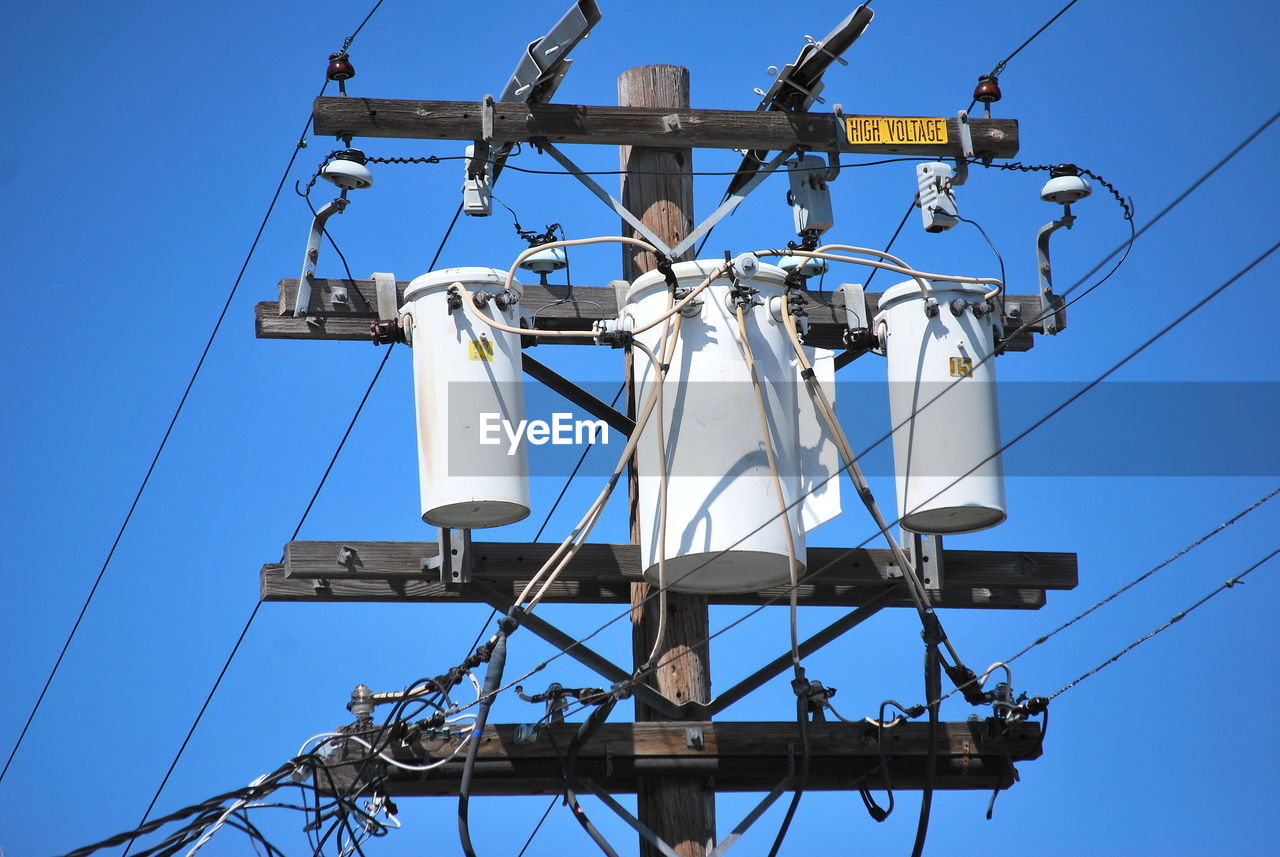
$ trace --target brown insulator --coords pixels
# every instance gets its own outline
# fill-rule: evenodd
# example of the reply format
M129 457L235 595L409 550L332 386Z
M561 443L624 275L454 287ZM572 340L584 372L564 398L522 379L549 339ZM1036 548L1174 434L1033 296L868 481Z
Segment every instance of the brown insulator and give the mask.
M978 102L989 104L1001 100L1002 95L998 83L998 78L992 75L983 75L979 77L978 82L973 94L973 99Z
M355 70L349 59L348 53L343 52L334 53L329 56L330 61L327 70L327 79L334 81L344 81L355 77Z

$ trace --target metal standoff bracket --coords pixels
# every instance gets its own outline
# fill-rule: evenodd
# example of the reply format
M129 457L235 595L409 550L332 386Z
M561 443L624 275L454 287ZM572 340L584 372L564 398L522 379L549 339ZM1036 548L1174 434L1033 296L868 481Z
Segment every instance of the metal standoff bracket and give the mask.
M319 249L323 239L326 221L334 214L343 212L349 201L343 197L339 197L321 208L316 214L310 226L307 245L294 309L292 313L294 317L305 317L310 303L313 284L313 278L319 256ZM348 296L345 288L334 289L333 296L334 302L347 304Z
M439 552L436 556L423 558L421 567L425 570L439 570L441 583L452 584L471 583L472 566L471 529L460 529L440 528L439 533Z

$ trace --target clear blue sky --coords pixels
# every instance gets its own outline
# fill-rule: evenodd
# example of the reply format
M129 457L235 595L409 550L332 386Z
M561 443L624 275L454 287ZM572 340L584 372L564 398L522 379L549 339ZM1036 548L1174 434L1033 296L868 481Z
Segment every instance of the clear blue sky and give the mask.
M7 756L100 565L225 297L321 81L327 57L365 14L365 3L230 2L217 4L47 2L10 17L4 220L11 332L3 340L3 574L0 750ZM6 857L56 854L135 825L257 597L260 565L276 561L382 353L366 344L256 341L251 310L300 266L309 213L287 193L271 222L167 449L74 643L0 791L0 847ZM1280 744L1271 723L1279 567L1272 565L1056 702L1046 750L984 822L985 793L939 794L928 853L965 855L1031 847L1039 854L1272 854L1278 830L1271 789ZM1099 172L1136 201L1140 226L1277 109L1274 4L1256 2L1120 4L1083 0L1007 67L995 115L1019 118L1025 163L1074 162ZM994 531L948 541L954 547L1078 552L1081 584L1037 612L946 614L950 636L976 669L1004 657L1202 534L1274 487L1275 397L1242 395L1166 415L1135 384L1130 411L1078 401L1043 452L1084 462L1009 480L1009 520ZM293 754L304 738L343 723L352 684L390 689L457 663L488 611L482 607L265 605L160 803L161 812L246 783ZM1273 126L1145 236L1113 280L1072 308L1067 332L999 362L1004 380L1078 382L1094 377L1272 244L1277 234L1273 184L1280 128ZM769 66L793 59L806 33L820 38L852 4L601 2L605 18L579 50L558 101L613 104L616 74L633 65L670 62L691 68L695 106L750 109ZM946 115L968 105L973 83L1060 7L1058 0L990 7L880 0L870 31L828 79L827 99L851 112ZM353 95L477 100L500 89L522 48L560 14L563 2L448 4L388 0L353 45ZM418 516L408 351L393 358L302 533L302 539L428 539ZM1018 689L1050 693L1276 547L1280 506L1271 504L1016 665ZM1121 371L1122 381L1280 382L1273 336L1280 259L1271 258ZM461 167L387 165L332 228L358 277L379 269L409 279L423 272L456 204ZM882 697L920 698L918 623L903 612L879 617L808 662L809 675L837 687L845 715L869 715ZM977 170L960 193L961 213L980 221L1004 254L1013 293L1034 290L1033 235L1057 210L1037 199L1042 175ZM784 852L897 853L908 851L915 824L914 796L883 826L869 821L854 793L807 794ZM834 185L838 241L879 246L888 239L915 187L910 163L847 171ZM560 221L571 236L614 232L617 221L570 179L510 173L498 190L530 227ZM1078 226L1054 238L1058 279L1069 285L1126 237L1118 207L1101 190L1077 208ZM996 274L990 251L971 227L928 236L912 220L895 249L921 269ZM401 800L403 828L369 847L369 854L456 853L452 800ZM792 236L781 183L773 180L715 235L707 253L776 245ZM484 857L513 854L546 804L545 798L476 800L477 846ZM461 222L439 265L506 265L522 247L505 215ZM712 650L718 687L753 668L754 640L785 648L784 610L752 618ZM1260 473L1187 477L1208 449L1258 445ZM782 680L735 706L727 719L788 719L794 699ZM593 849L565 812L557 809L529 853ZM621 379L612 355L593 364L546 347L538 355L583 381ZM575 280L599 284L617 276L617 250L574 253ZM846 503L846 516L813 536L819 545L861 542L870 524ZM534 515L492 538L530 539L559 486L551 477L536 486ZM1111 461L1155 446L1167 452L1155 475L1111 475ZM358 142L376 155L459 154L456 143ZM605 620L610 607L546 608L546 616L579 633ZM546 535L556 539L598 487L598 478L577 483ZM782 811L778 805L734 853L764 854ZM514 639L510 669L527 668L549 654L531 635ZM293 176L306 178L333 141L312 139ZM849 380L881 380L884 365L869 357L847 370ZM503 698L495 722L532 720L531 707ZM593 538L624 542L626 525L616 508ZM630 633L615 624L601 647L624 661ZM289 854L304 846L291 818L272 828ZM593 682L586 671L559 661L546 681ZM722 833L746 810L744 797L720 800ZM846 399L840 413L863 440L875 430ZM698 180L700 211L719 199L723 178ZM698 153L697 169L728 169L732 155ZM613 169L614 152L582 150L582 163ZM596 811L612 837L629 850L633 836ZM812 632L831 618L816 608L801 621ZM246 853L231 831L215 853ZM338 259L326 251L320 273L339 277ZM969 709L954 699L943 716L963 720ZM1202 431L1185 417L1211 407ZM555 168L530 152L524 166Z

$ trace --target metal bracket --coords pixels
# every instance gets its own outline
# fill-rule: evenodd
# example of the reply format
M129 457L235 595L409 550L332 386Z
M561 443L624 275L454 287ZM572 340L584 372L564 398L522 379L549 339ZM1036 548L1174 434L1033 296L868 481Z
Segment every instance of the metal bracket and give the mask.
M317 212L311 224L293 315L295 317L305 317L309 306L313 284L313 279L319 254L319 249L325 233L325 223L334 213L342 213L348 204L348 200L340 197L327 204ZM333 300L337 303L347 303L346 288L334 289Z
M590 176L585 173L568 157L552 144L543 142L542 148L608 206L635 229L637 233L671 260L677 258L668 245L664 242L625 206L611 195Z
M1049 251L1050 239L1053 233L1062 228L1071 229L1076 217L1070 213L1070 207L1066 205L1063 217L1042 226L1037 234L1037 270L1041 303L1039 317L1044 323L1045 332L1055 335L1066 327L1066 316L1064 308L1064 299L1054 293L1052 283L1052 274Z
M781 152L759 171L742 187L729 194L719 207L706 218L667 255L672 259L677 259L725 216L732 212L764 179L787 161L797 149L794 148Z
M944 579L944 555L941 535L913 533L902 529L901 534L901 543L907 556L915 563L917 572L926 589L935 592L941 591Z
M472 146L468 148L469 161L467 167L467 179L472 181L480 179L489 175L489 166L492 160L491 153L491 145L493 141L494 125L494 99L492 94L486 94L481 103L481 119L482 135L481 139L474 142Z
M440 528L438 541L439 545L439 552L436 556L422 559L423 570L439 570L441 583L451 584L470 583L472 567L471 529L456 529Z
M468 584L491 606L505 613L511 613L523 627L613 683L632 683L633 675L537 615L513 606L511 599L483 581L473 580ZM677 720L686 719L684 708L676 704L648 685L636 682L631 688L633 695L668 719Z
M691 719L712 717L792 667L792 653L787 651L731 687L724 690L708 703L684 702L680 707L683 716ZM900 586L890 586L804 641L799 646L800 656L806 657L830 643L875 614L885 607L891 599L901 594Z
M635 429L635 422L572 382L566 379L525 352L522 356L522 367L524 372L534 379L539 381L571 402L599 419L603 420L612 428L627 436L631 435Z
M956 173L951 182L954 186L962 185L967 181L968 173L968 161L974 158L972 134L967 111L961 109L957 114L962 155L956 158Z
M676 260L727 214L731 213L764 179L787 161L794 152L794 148L781 152L756 174L740 189L728 195L721 205L674 247L668 246L633 213L609 193L553 144L544 143L542 148L611 209L636 230L638 234L669 259Z
M373 272L370 277L375 283L376 307L379 319L389 320L398 318L399 304L395 275L391 273Z

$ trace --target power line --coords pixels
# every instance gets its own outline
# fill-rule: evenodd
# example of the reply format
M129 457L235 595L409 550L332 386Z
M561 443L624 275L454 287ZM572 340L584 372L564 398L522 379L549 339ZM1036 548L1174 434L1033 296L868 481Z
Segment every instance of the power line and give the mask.
M1183 557L1262 506L1280 493L1280 487L1274 489L1244 509L1187 545L1157 565L1139 575L1112 593L1047 633L1037 638L1010 657L1002 661L1003 664L1011 664L1035 648L1045 643L1058 634ZM938 702L944 701L960 690L956 688L939 698Z
M995 65L990 73L991 78L998 77L1012 59L1054 23L1079 0L1071 0L1011 53ZM977 103L975 98L969 106L968 110L972 110L973 106Z
M1231 578L1188 607L1176 614L1166 622L1139 638L1106 660L1065 685L1044 699L1050 701L1106 668L1137 647L1171 627L1175 624L1222 592L1242 583L1244 578L1279 554L1280 548L1276 548L1264 557L1240 573Z
M516 857L522 857L525 853L534 839L556 804L561 799L559 795L553 796L542 816L535 826Z
M260 598L252 610L206 697L143 815L138 827L145 823L189 743L255 619L263 602ZM295 540L311 511L377 382L394 349L394 343L386 351L366 389L326 467L289 540ZM132 839L123 854L127 857L133 843Z
M1220 169L1229 162L1280 117L1280 109L1268 118L1238 144L1169 203L1127 241L1118 246L1086 273L1072 286L1063 293L1064 297L1069 296L1072 291L1080 286L1108 262L1169 213Z
M883 252L889 253L907 222L910 216L912 211L916 206L914 198L908 205L904 214L888 242ZM864 285L864 289L868 286L880 268L873 268Z
M99 571L28 717L0 773L0 782L4 778L34 719L101 583L170 437L225 318L258 245L311 125L312 118L308 117L269 203L241 266L158 446ZM321 96L329 84L327 80L320 92Z
M1280 488L1276 488L1246 508L1186 546L1165 560L1132 580L1111 594L1028 645L1004 662L1011 663L1064 630L1112 601L1130 589L1148 579L1163 569L1192 551L1263 505L1280 493Z

